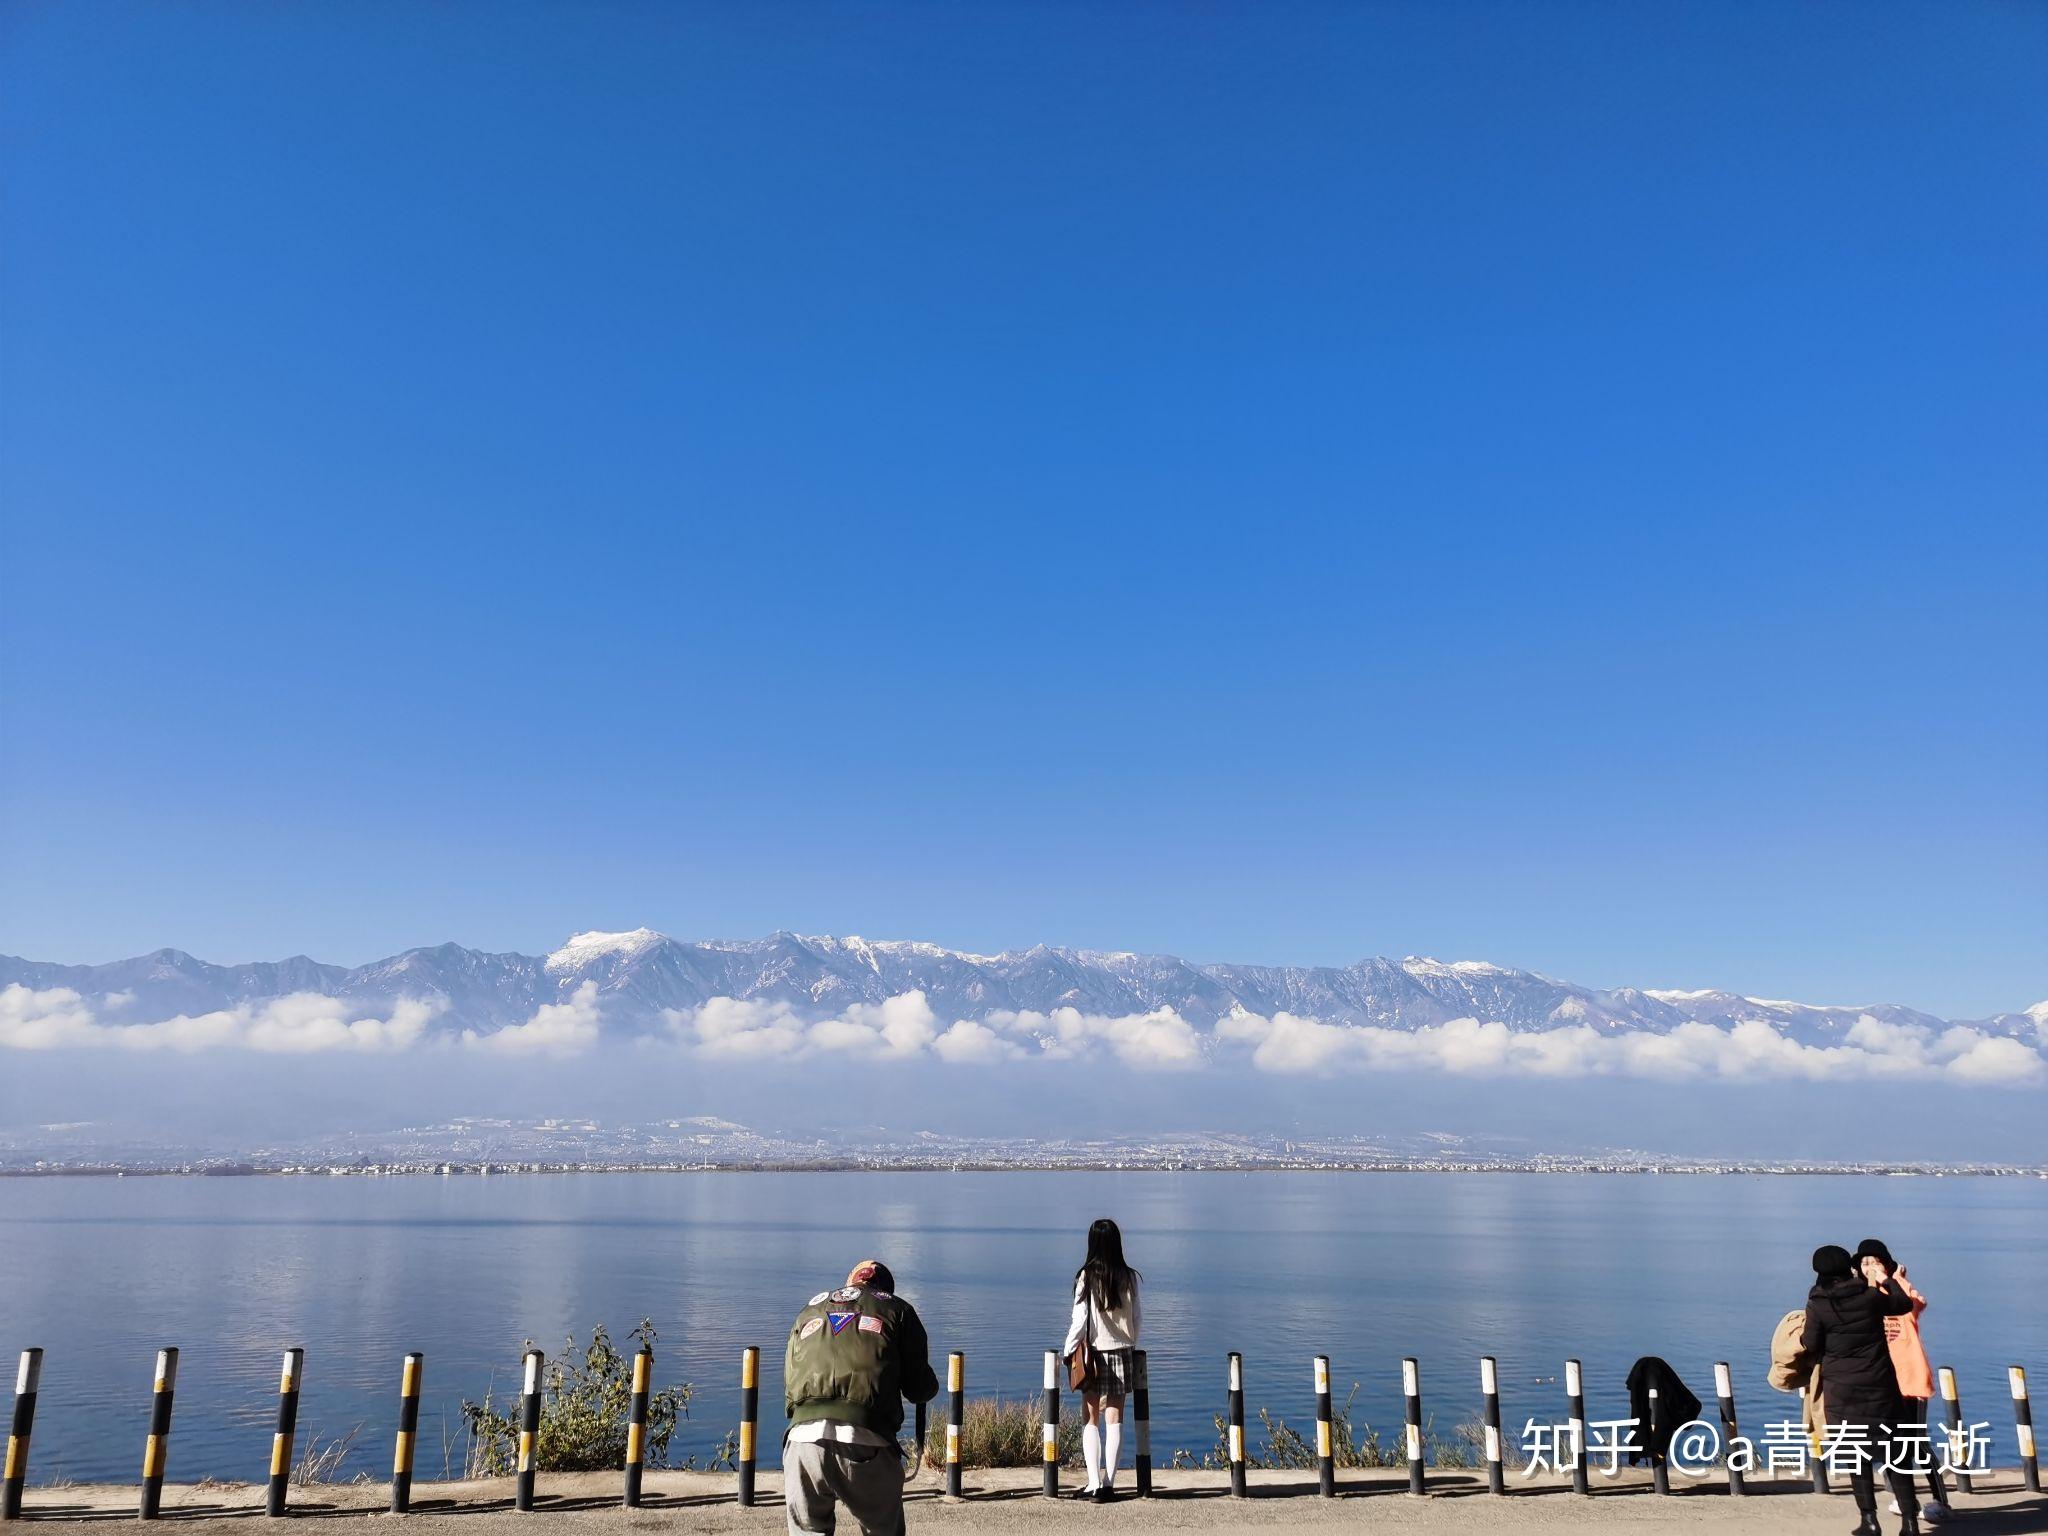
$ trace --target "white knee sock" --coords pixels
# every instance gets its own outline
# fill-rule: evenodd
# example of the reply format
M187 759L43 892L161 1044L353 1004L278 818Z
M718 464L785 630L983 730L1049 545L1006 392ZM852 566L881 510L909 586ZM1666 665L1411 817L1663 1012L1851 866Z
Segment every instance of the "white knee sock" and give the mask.
M1121 1435L1121 1419L1107 1422L1103 1430L1103 1480L1106 1485L1112 1485L1119 1458Z
M1092 1491L1101 1484L1102 1434L1095 1423L1086 1423L1082 1430L1082 1448L1087 1471L1087 1489Z

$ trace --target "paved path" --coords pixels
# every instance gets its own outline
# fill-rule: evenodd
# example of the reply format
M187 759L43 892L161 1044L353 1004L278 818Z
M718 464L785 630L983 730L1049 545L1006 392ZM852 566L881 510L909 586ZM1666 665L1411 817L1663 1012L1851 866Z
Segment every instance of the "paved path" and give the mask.
M1842 1536L1856 1521L1847 1496L1817 1497L1803 1482L1757 1483L1754 1496L1737 1502L1715 1483L1660 1499L1641 1480L1625 1477L1586 1501L1547 1477L1519 1483L1508 1498L1491 1498L1473 1473L1436 1473L1429 1498L1411 1499L1402 1472L1346 1472L1338 1500L1316 1498L1312 1473L1254 1472L1251 1500L1231 1500L1221 1472L1160 1471L1153 1500L1124 1499L1108 1507L1039 1497L1036 1470L969 1472L967 1500L954 1504L939 1497L939 1479L928 1471L909 1486L910 1531L1064 1533L1141 1531L1334 1530L1459 1533L1708 1531ZM293 1490L298 1518L344 1521L343 1529L398 1527L421 1536L624 1536L628 1533L746 1533L775 1536L784 1529L778 1476L763 1470L757 1507L742 1510L733 1505L731 1474L649 1472L644 1507L631 1513L618 1507L618 1474L544 1475L535 1513L512 1511L510 1480L418 1485L414 1514L401 1520L382 1513L389 1490L382 1484L331 1485ZM263 1525L261 1486L203 1484L165 1488L166 1536L246 1536ZM1956 1496L1959 1516L1946 1530L1977 1536L2048 1536L2048 1495L2026 1493L2014 1471L1980 1479L1978 1496ZM24 1514L68 1532L135 1531L135 1490L126 1486L30 1488Z

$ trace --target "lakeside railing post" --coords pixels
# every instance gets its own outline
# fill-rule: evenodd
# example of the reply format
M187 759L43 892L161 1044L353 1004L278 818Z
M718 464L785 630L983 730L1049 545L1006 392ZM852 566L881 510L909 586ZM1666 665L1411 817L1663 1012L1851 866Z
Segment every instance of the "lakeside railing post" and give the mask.
M525 1354L518 1449L515 1508L523 1512L533 1509L537 1464L537 1443L540 1419L541 1381L544 1362L543 1352L533 1349Z
M1961 1493L1974 1494L1973 1480L1969 1467L1969 1444L1965 1433L1956 1375L1952 1367L1943 1366L1938 1369L1939 1388L1944 1404L1948 1430L1950 1469Z
M424 1357L420 1352L410 1352L403 1357L398 1430L394 1449L391 1512L399 1514L409 1513Z
M1056 1351L1046 1350L1043 1362L1043 1475L1042 1492L1047 1497L1057 1497L1059 1482L1059 1432L1060 1392L1058 1381L1060 1358Z
M1590 1495L1586 1435L1587 1430L1581 1362L1574 1358L1565 1362L1565 1384L1568 1403L1569 1431L1572 1444L1571 1459L1571 1475L1573 1491L1581 1495Z
M1313 1363L1313 1376L1316 1401L1316 1437L1319 1492L1324 1497L1334 1497L1336 1492L1330 1372L1330 1363L1327 1356L1317 1354Z
M1483 1401L1483 1433L1489 1492L1495 1495L1504 1495L1506 1491L1504 1469L1497 1363L1494 1357L1488 1356L1481 1359L1480 1372Z
M1726 1362L1717 1362L1714 1368L1715 1386L1722 1429L1730 1495L1740 1497L1747 1493L1736 1450L1739 1434L1730 1365Z
M1648 1421L1645 1438L1642 1443L1650 1456L1654 1491L1662 1496L1670 1493L1669 1474L1666 1456L1659 1450L1661 1418L1659 1390L1654 1384L1647 1387L1648 1407Z
M1824 1453L1824 1441L1822 1435L1809 1431L1807 1436L1809 1469L1813 1493L1824 1495L1829 1493L1828 1469ZM1801 1389L1798 1394L1801 1408L1801 1418L1804 1423L1807 1394L1805 1389Z
M29 1459L30 1442L43 1356L41 1347L23 1350L20 1358L4 1467L4 1483L0 1483L0 1519L12 1520L20 1517Z
M652 1347L643 1344L634 1357L631 1385L622 1499L623 1508L635 1508L641 1504L652 1365Z
M1410 1495L1425 1494L1426 1486L1419 1378L1419 1361L1412 1356L1404 1359L1402 1368L1405 1416L1405 1435Z
M160 1349L156 1363L149 1431L145 1446L139 1515L143 1519L157 1519L160 1512L179 1356L178 1348Z
M265 1512L271 1517L281 1517L286 1513L304 1354L303 1348L292 1348L284 1352L279 1392L279 1405L276 1429L274 1434Z
M1245 1456L1244 1405L1242 1355L1237 1352L1230 1352L1227 1361L1228 1394L1227 1398L1228 1424L1227 1452L1231 1495L1240 1498L1248 1496Z
M1150 1434L1149 1370L1147 1353L1141 1349L1134 1353L1135 1379L1133 1393L1133 1409L1135 1428L1134 1484L1137 1496L1143 1498L1152 1494L1152 1464Z
M2021 1365L2009 1366L2009 1382L2013 1404L2016 1433L2025 1487L2031 1491L2042 1491L2025 1371Z
M945 1451L945 1494L956 1499L962 1497L961 1439L964 1417L964 1354L960 1352L949 1353L947 1372L948 1404Z
M741 1419L739 1430L739 1453L737 1471L737 1503L743 1507L750 1507L755 1504L756 1471L758 1448L758 1381L760 1350L749 1345L742 1350Z

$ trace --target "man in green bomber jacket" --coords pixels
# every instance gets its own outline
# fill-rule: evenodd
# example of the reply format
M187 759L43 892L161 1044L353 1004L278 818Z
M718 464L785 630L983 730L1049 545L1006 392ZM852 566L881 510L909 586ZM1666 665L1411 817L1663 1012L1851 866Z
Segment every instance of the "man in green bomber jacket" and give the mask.
M841 1504L866 1536L899 1536L904 1530L903 1497L904 1475L896 1440L904 1419L903 1398L922 1404L937 1396L938 1382L930 1362L927 1334L914 1308L894 1294L894 1275L879 1261L867 1259L854 1267L842 1288L813 1296L792 1325L785 1354L786 1413L790 1426L784 1440L784 1490L789 1532L833 1536Z

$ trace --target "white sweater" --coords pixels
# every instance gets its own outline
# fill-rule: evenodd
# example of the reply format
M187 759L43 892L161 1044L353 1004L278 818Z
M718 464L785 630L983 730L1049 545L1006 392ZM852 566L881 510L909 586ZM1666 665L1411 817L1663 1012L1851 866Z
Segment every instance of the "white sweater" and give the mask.
M1083 1282L1077 1278L1068 1330L1060 1351L1063 1357L1070 1354L1078 1345L1092 1315L1089 1343L1098 1351L1135 1349L1139 1336L1140 1320L1139 1284L1135 1274L1131 1279L1129 1293L1122 1307L1106 1308L1098 1304L1091 1307L1083 1292Z

